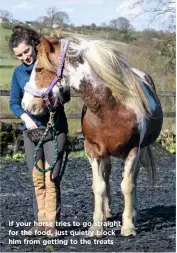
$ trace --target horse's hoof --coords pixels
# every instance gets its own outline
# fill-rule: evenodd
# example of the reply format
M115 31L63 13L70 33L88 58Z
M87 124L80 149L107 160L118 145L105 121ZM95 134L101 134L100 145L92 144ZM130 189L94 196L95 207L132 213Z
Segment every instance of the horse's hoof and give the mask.
M103 226L97 226L93 225L89 228L88 233L88 237L94 237L101 238L103 235L103 233L105 229L104 230Z
M136 232L135 228L126 228L122 227L121 230L121 235L126 236L136 236L137 233Z

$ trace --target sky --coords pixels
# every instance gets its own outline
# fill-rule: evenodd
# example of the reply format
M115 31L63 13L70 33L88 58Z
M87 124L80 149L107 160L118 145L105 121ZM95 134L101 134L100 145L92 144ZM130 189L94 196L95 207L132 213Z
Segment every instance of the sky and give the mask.
M70 23L77 25L88 25L94 23L97 25L99 25L104 22L108 24L110 20L120 17L126 17L134 27L137 30L142 30L148 28L153 28L157 30L160 30L164 28L164 23L153 22L152 24L149 14L142 14L144 9L147 6L138 6L135 8L129 8L135 0L26 0L5 0L1 2L0 9L3 10L8 10L12 14L14 19L17 19L23 21L33 21L42 16L46 16L46 10L47 8L55 6L58 11L66 11L69 15Z

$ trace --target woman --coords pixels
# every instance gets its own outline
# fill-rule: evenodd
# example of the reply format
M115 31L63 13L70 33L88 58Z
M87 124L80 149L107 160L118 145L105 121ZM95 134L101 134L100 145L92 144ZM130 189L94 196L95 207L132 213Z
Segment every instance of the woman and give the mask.
M58 147L59 151L58 160L53 170L45 173L37 171L33 164L33 158L35 145L28 137L27 133L28 129L34 129L41 126L46 126L49 119L49 114L48 109L45 115L37 118L23 110L21 105L21 101L25 85L29 80L36 59L37 51L36 47L40 41L40 37L38 33L30 28L18 26L13 29L13 32L9 40L9 47L18 59L22 62L21 65L16 68L13 74L10 96L10 107L13 113L24 122L24 128L23 133L26 158L28 167L32 176L34 195L33 208L34 206L34 215L35 219L34 226L31 227L30 232L31 235L36 235L38 231L46 231L46 235L49 237L55 237L57 233L56 222L58 222L60 217L60 172L65 144L66 143L68 128L65 114L63 104L71 99L69 90L64 90L60 89L60 100L57 106L54 120L55 120L58 142ZM38 151L37 156L38 166L46 169L49 168L53 161L54 157L54 141L47 141Z

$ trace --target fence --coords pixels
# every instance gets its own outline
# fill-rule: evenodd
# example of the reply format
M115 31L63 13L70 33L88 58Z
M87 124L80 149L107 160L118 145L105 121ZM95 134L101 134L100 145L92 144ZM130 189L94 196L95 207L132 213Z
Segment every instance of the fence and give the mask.
M157 94L159 97L176 97L176 92L172 91L161 91L157 92ZM0 112L0 120L3 119L3 120L8 119L17 119L17 118L14 114L10 113L6 113ZM73 113L71 113L67 114L67 118L70 119L76 119L81 117L81 113L75 112ZM166 118L172 117L176 117L176 112L164 112L164 117L168 117ZM6 90L0 90L0 96L8 96L10 95L10 91ZM77 93L75 93L72 89L71 96L74 97L79 97Z

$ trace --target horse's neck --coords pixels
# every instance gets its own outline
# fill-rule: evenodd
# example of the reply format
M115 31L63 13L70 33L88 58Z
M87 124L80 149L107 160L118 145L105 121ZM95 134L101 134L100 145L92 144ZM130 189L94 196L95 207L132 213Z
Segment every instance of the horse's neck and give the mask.
M84 102L90 110L94 113L101 115L106 110L110 110L114 107L116 103L115 99L112 95L112 94L111 90L107 87L106 86L103 81L99 79L95 73L93 71L87 61L80 62L78 61L70 61L72 60L68 61L65 67L66 67L69 78L69 80L70 86L74 88L80 95Z
M79 93L85 104L92 112L100 116L104 116L106 110L111 110L115 107L116 103L115 99L112 95L112 93L110 90L110 89L103 85L101 85L97 87L93 87L89 80L84 80L81 85L79 91Z

